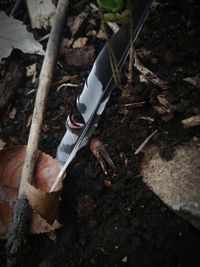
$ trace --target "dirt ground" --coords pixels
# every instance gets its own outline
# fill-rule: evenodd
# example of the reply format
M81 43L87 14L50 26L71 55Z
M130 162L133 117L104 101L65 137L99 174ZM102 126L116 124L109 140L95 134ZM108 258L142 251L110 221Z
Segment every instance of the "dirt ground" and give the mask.
M145 267L156 266L171 267L200 266L200 232L188 223L179 218L171 211L145 186L140 175L140 164L143 158L143 154L133 155L135 151L147 136L157 129L158 131L151 141L159 147L161 155L168 160L172 155L173 145L193 139L197 141L200 137L200 126L194 127L187 130L182 127L181 120L200 113L200 90L182 80L187 77L192 77L200 72L200 34L199 29L200 21L199 17L200 5L196 0L180 1L167 0L162 4L160 0L151 13L137 41L135 46L143 64L154 72L161 78L169 83L170 88L164 91L151 83L140 83L139 74L135 71L134 91L130 97L123 97L120 90L114 90L105 111L93 136L102 140L117 168L117 174L110 172L108 176L104 175L100 166L87 146L80 151L68 169L63 191L60 212L60 219L63 227L53 235L40 234L28 237L27 243L18 263L20 267L48 266L53 267L87 267L91 266L100 267L119 267L126 266ZM56 149L65 131L65 121L75 99L80 92L82 87L56 90L57 86L52 86L49 95L40 148L55 157ZM0 138L7 142L7 146L26 144L29 131L27 124L28 119L32 112L35 94L26 94L33 86L27 78L19 87L10 107L16 109L16 114L14 118L10 118L8 112L2 112L0 123ZM64 67L64 71L58 64L55 74L55 81L66 72L72 75L80 75L72 82L81 83L87 77L90 67L86 70L76 69L65 66L63 57L60 61ZM170 119L166 121L155 109L158 104L157 95L165 95L169 102L176 107ZM95 45L96 55L104 42L93 37L89 41L89 45ZM3 248L3 242L0 243L0 265L4 267L6 259ZM27 65L26 59L30 64L30 58L22 57L22 64ZM37 60L40 67L42 59L33 57L32 61ZM112 185L107 188L105 180L110 181ZM87 33L83 30L79 35L84 37Z

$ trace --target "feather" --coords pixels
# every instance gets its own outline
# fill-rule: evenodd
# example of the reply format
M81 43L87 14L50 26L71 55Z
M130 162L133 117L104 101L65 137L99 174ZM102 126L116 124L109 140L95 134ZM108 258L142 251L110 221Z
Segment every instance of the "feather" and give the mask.
M92 133L97 126L100 117L104 109L112 91L115 87L109 59L109 55L107 45L105 45L94 63L91 71L86 81L82 92L77 99L77 111L82 119L81 123L76 121L73 114L70 114L67 119L66 126L67 129L65 134L58 147L56 157L62 166L63 165L62 169L50 191L53 192L57 185L62 178L68 166L75 156L78 151L85 145L86 145ZM123 25L120 29L111 39L111 44L119 66L121 69L129 53L130 47L130 32L129 25ZM134 41L135 41L144 22L149 12L152 0L137 0L134 4L134 23L135 27L134 32Z

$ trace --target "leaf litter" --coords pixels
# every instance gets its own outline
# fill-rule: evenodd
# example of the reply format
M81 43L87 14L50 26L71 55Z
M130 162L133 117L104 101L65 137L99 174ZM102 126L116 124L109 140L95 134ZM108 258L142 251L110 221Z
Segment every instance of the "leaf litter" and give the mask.
M33 34L27 31L26 26L27 25L23 25L23 22L8 16L2 11L0 11L0 60L9 56L13 49L19 49L25 53L44 55L44 51L41 44L37 41L34 39Z
M50 200L52 204L48 203L46 196L56 176L59 172L60 168L58 163L53 158L46 154L40 153L37 164L36 168L34 181L34 185L27 184L25 185L27 197L32 208L32 216L30 232L33 233L41 233L51 231L61 227L61 225L58 221L57 214L57 208L59 203L59 199L54 197ZM18 195L18 191L19 187L22 168L24 160L25 150L25 146L20 145L20 146L10 148L6 148L0 151L0 221L0 234L2 237L6 237L11 229L12 218L14 205ZM38 214L36 211L37 210L45 216L44 211L46 212L47 218L51 213L52 217L49 223ZM60 190L62 186L60 183L56 190ZM48 211L46 211L47 207Z

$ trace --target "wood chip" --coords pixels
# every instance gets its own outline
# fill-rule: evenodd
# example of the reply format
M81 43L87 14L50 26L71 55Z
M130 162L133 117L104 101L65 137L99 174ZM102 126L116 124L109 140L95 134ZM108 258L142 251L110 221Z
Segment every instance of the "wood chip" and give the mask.
M101 29L100 29L96 36L97 38L102 40L106 40L106 36L105 32Z
M158 94L157 99L159 103L159 105L154 106L154 108L159 115L161 116L164 121L169 121L172 117L173 119L173 114L176 109L176 106L172 105L167 99L165 95L159 95Z
M166 81L165 81L160 78L154 73L143 65L139 60L137 56L135 56L135 61L134 66L139 73L146 79L150 82L164 90L168 89L169 87L169 86Z
M75 42L74 41L73 48L81 48L85 46L88 40L88 38L86 37L82 37L78 38Z
M70 29L72 36L76 38L77 37L84 26L89 14L90 13L86 10L85 10L82 12L77 16L75 17L68 18L67 23L67 25Z
M53 4L51 0L44 0L46 1L37 0L31 1L33 0L26 0L26 2L30 19L32 29L36 29L35 28L39 29L43 28L47 29L48 27L52 26L53 19L56 11L56 8L54 4Z
M184 128L186 129L196 126L200 125L200 115L195 115L197 116L192 116L188 118L181 121Z
M195 76L191 77L187 77L182 80L194 86L195 88L200 89L200 75L198 74Z

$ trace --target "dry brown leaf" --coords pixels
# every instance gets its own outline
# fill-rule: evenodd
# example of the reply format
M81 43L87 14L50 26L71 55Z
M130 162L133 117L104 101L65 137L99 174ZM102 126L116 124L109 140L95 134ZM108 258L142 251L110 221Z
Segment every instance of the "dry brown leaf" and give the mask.
M26 25L23 25L23 22L7 16L4 12L1 11L0 14L0 60L9 56L12 50L16 48L21 50L25 53L30 53L44 55L44 51L41 44L38 42L33 38L33 34L27 31L26 29Z
M11 225L13 212L13 208L18 195L18 191L24 159L25 151L26 146L18 146L16 147L8 148L0 151L0 234L3 235L7 234L11 230ZM47 193L50 189L54 181L60 170L58 162L48 155L40 153L36 167L35 174L34 186L29 184L28 183L24 184L27 196L29 200L32 207L40 210L41 213L47 212L48 209L50 219L51 223L54 216L54 220L57 214L58 198L56 191L53 195ZM48 224L41 216L34 211L32 213L31 233L38 233L47 232L60 227L60 225L55 219L53 225ZM58 191L62 186L60 183L57 189ZM45 206L43 202L43 201L45 201ZM37 206L39 202L40 205L36 207Z

